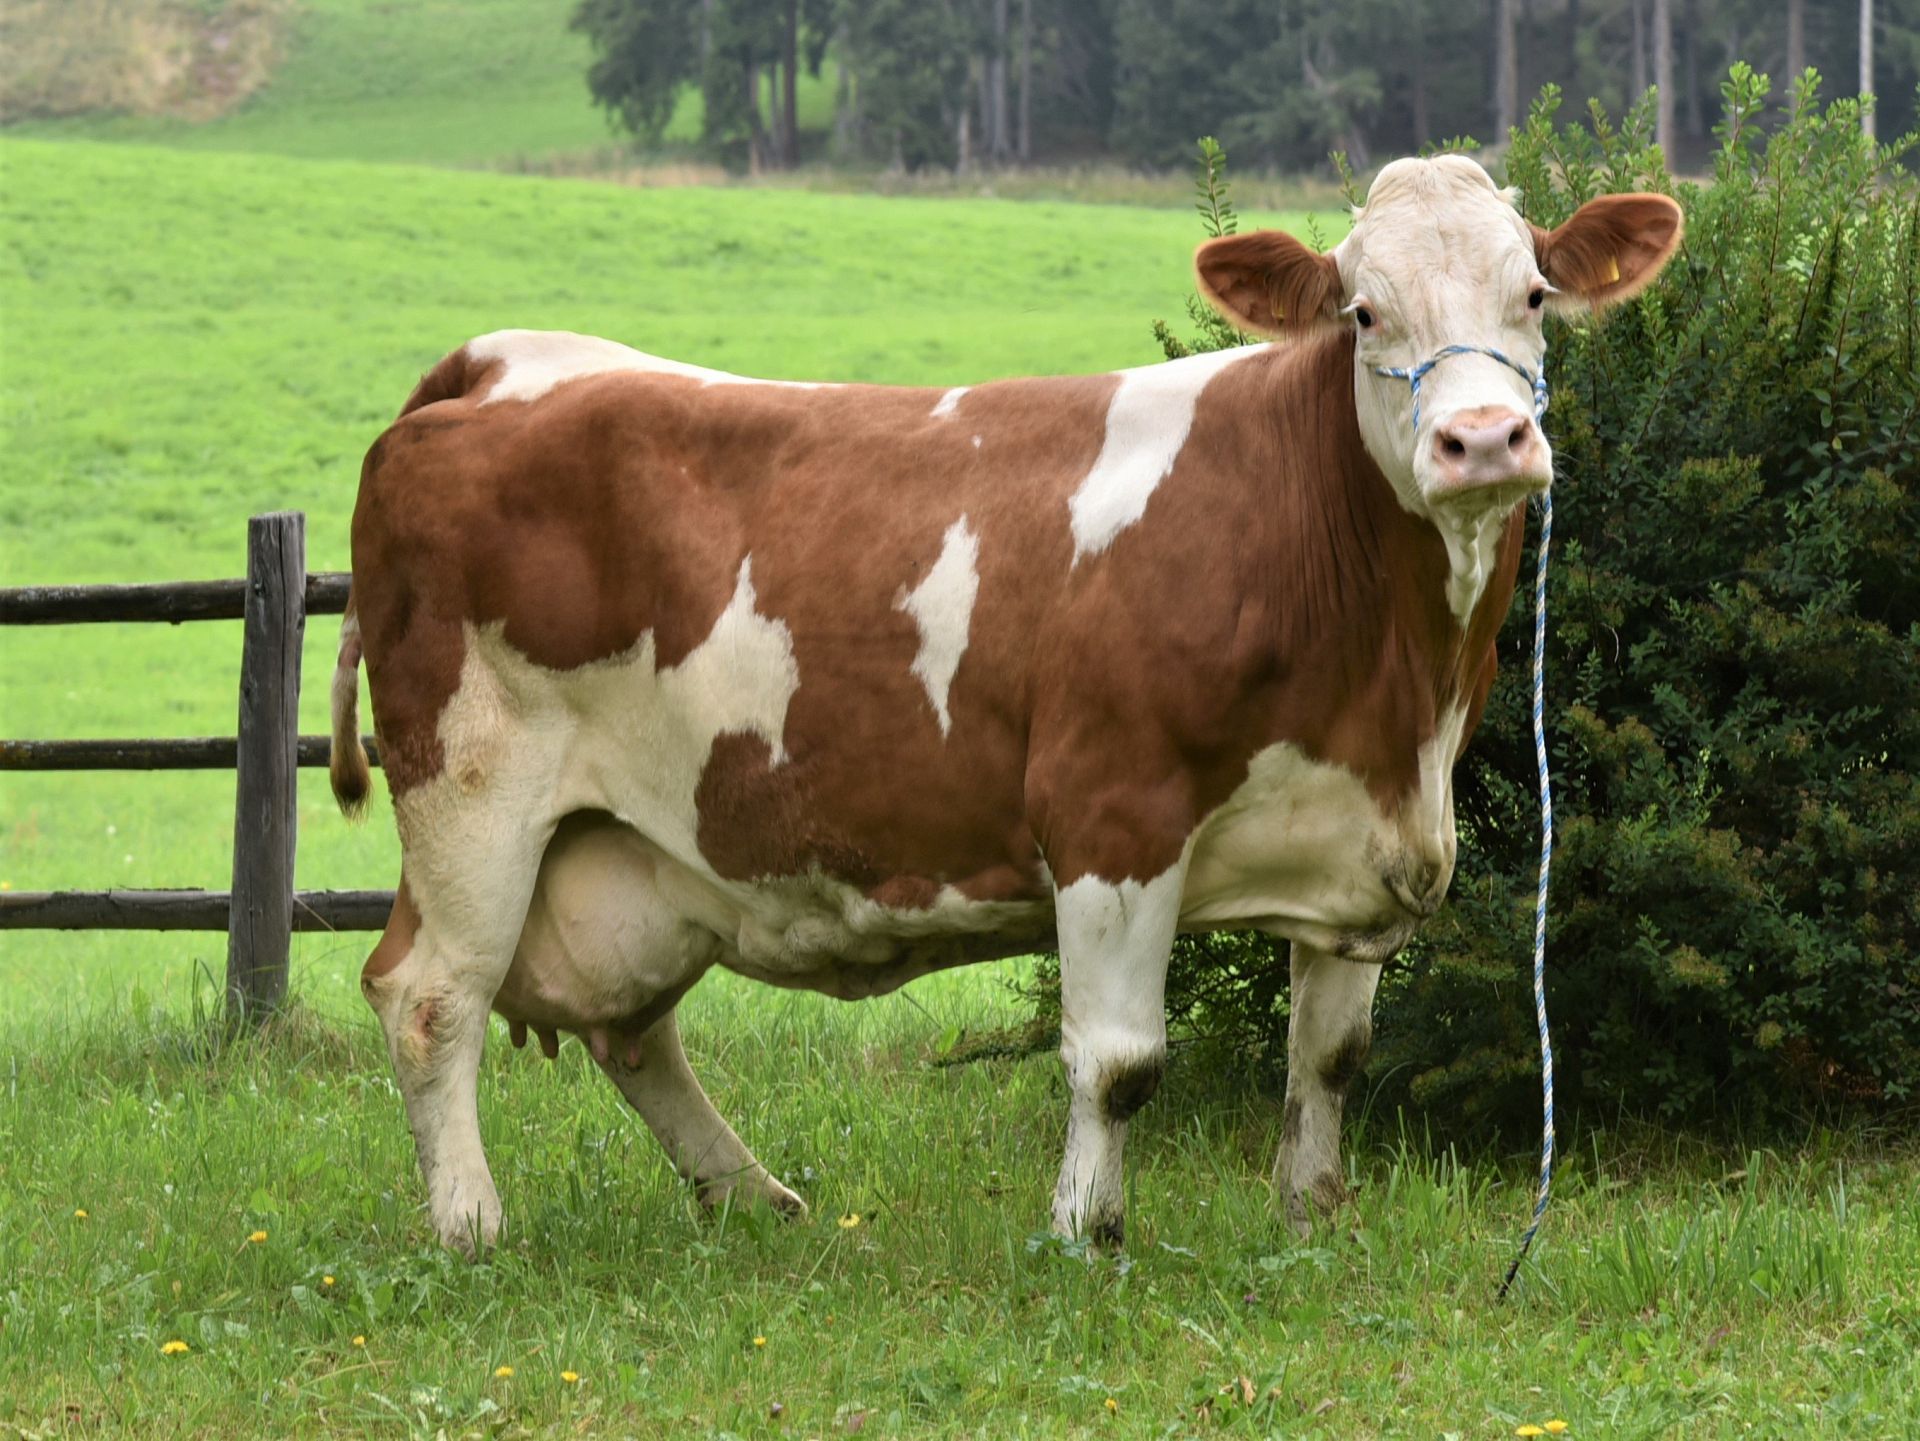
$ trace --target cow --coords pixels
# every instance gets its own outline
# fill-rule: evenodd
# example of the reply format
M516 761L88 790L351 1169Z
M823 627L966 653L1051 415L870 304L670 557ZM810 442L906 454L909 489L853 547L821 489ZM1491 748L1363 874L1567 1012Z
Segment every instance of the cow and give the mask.
M947 967L1057 947L1069 1115L1051 1222L1058 1234L1123 1245L1122 1147L1130 1118L1160 1085L1165 1055L1164 980L1175 933L1252 927L1289 940L1292 1002L1275 1198L1303 1228L1343 1199L1339 1136L1345 1092L1368 1053L1379 971L1445 896L1456 858L1451 772L1484 707L1519 562L1526 499L1550 484L1552 457L1533 410L1546 310L1606 308L1646 287L1680 242L1680 208L1658 194L1598 197L1553 231L1530 226L1477 163L1445 156L1388 165L1343 240L1324 255L1275 230L1209 239L1195 256L1199 292L1237 328L1269 341L1104 375L1012 379L942 390L749 380L575 334L504 331L472 339L431 368L366 456L352 526L352 586L332 695L334 792L351 814L369 794L356 705L362 656L403 854L395 903L361 981L383 1028L440 1238L462 1251L494 1242L503 1217L478 1130L477 1070L491 1010L552 1057L563 1033L576 1035L703 1198L805 1210L718 1115L687 1065L674 1007L713 965L772 984L862 999Z

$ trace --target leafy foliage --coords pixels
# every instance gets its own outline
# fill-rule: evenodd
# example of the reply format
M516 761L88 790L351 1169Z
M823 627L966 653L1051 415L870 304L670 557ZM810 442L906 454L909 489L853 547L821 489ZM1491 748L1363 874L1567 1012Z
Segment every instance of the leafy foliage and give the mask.
M1689 214L1686 247L1648 294L1601 322L1559 326L1548 349L1561 543L1550 581L1548 692L1558 845L1549 928L1549 993L1561 1102L1686 1118L1799 1110L1819 1102L1895 1108L1920 1097L1920 602L1910 567L1920 548L1920 188L1897 165L1915 138L1878 148L1860 136L1856 101L1819 106L1815 76L1796 86L1793 120L1763 133L1767 80L1739 64L1730 73L1711 184L1679 184L1665 171L1642 103L1616 127L1596 105L1583 125L1558 125L1559 94L1544 91L1505 159L1524 214L1550 228L1595 194L1646 189L1676 194ZM1528 978L1538 818L1527 696L1531 611L1524 585L1499 643L1505 668L1456 780L1461 846L1453 901L1393 969L1381 991L1373 1069L1386 1097L1489 1122L1535 1114L1537 1049ZM1262 936L1183 938L1169 983L1172 1013L1196 1033L1226 1038L1276 1062L1284 1055L1285 952Z

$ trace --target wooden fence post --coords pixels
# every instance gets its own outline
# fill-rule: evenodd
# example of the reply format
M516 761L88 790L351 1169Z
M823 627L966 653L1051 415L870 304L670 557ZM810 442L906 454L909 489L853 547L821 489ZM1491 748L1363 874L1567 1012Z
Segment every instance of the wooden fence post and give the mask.
M239 707L234 847L227 973L227 1009L230 1020L261 1020L278 1006L286 991L292 920L294 863L296 843L298 713L305 606L304 514L278 512L250 518Z

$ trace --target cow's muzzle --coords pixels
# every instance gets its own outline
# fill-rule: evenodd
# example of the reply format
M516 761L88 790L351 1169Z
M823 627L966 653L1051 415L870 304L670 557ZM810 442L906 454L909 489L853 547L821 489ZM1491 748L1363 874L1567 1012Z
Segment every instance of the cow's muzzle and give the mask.
M1428 497L1437 504L1471 497L1480 504L1494 499L1509 504L1547 487L1551 474L1550 456L1536 422L1506 406L1484 406L1457 412L1435 425L1430 444Z

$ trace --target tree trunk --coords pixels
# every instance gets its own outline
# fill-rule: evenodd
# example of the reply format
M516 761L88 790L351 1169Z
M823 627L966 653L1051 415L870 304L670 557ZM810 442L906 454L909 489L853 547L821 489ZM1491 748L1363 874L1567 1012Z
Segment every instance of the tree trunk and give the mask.
M1671 0L1652 0L1652 15L1653 83L1657 89L1656 140L1670 169L1675 166L1675 119Z
M1699 26L1696 0L1683 0L1682 19L1683 65L1686 97L1685 101L1686 133L1696 139L1706 136L1706 126L1703 110L1699 68Z
M698 52L703 71L710 60L712 49L712 19L715 0L700 0L700 18Z
M1411 92L1410 97L1413 138L1416 150L1424 148L1431 137L1427 84L1427 58L1424 31L1424 0L1418 0L1408 8L1408 21L1411 31L1412 53Z
M995 0L993 16L993 48L989 62L990 90L990 147L993 160L997 164L1008 158L1012 148L1009 102L1009 0Z
M767 166L766 141L760 110L760 91L758 67L749 60L743 63L744 94L749 122L748 145L748 174L757 175L763 173Z
M1568 44L1563 82L1563 89L1570 94L1581 94L1579 83L1579 40L1581 29L1581 0L1569 0L1568 11L1569 15Z
M1495 144L1503 144L1518 120L1518 65L1516 23L1516 0L1494 0L1494 12L1493 139Z
M1017 157L1020 164L1025 165L1031 162L1031 101L1033 54L1032 0L1021 0L1021 36L1018 93L1018 118Z
M1863 97L1873 92L1873 0L1860 0L1859 21L1859 92ZM1861 122L1863 134L1870 140L1876 139L1875 117L1870 110L1863 110Z
M959 108L956 139L957 158L956 163L957 172L963 174L970 172L972 165L972 106L964 102Z
M1790 86L1802 75L1806 67L1805 24L1805 0L1788 0L1786 26L1786 71Z
M780 126L782 150L780 164L789 169L797 167L800 160L797 113L797 74L799 62L798 38L800 0L787 0L781 62L782 81Z
M1650 83L1648 69L1643 0L1629 0L1631 25L1630 83L1633 100L1637 101L1644 96Z

